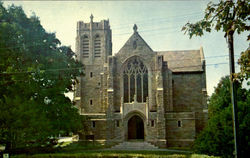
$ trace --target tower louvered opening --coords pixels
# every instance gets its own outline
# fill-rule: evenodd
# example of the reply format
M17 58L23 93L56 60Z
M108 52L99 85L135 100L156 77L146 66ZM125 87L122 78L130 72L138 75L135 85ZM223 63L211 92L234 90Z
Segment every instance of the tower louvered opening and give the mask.
M88 36L85 35L82 40L82 44L83 58L88 58L89 56L89 40Z
M101 40L99 35L97 35L94 40L94 56L97 57L101 57Z

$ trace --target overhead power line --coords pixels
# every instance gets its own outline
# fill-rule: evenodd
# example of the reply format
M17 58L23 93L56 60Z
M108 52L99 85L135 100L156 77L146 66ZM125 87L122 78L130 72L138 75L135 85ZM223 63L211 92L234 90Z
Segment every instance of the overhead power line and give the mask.
M11 72L1 72L0 75L6 75L21 74L33 73L42 72L49 72L58 71L77 70L83 70L83 67L79 67L75 68L69 68L53 69L42 70L32 71L27 71ZM197 65L194 65L184 66L170 67L170 69L178 69L185 68L196 67L200 67L203 65L201 64ZM220 65L225 64L229 64L225 62L224 63L220 63L206 64L206 66ZM151 71L159 71L159 69L151 69ZM101 65L97 65L95 66L100 66ZM94 66L96 65L92 65Z
M80 70L84 68L82 67L79 67L75 68L67 68L53 69L39 70L41 69L34 71L26 71L12 72L4 72L0 73L1 74L9 74L7 75L16 74L21 74L30 73L45 72L61 71L66 70Z
M117 25L114 27L112 27L112 29L117 30L124 28L127 28L128 25L133 25L134 23L139 24L141 24L145 26L145 24L149 24L151 25L154 21L154 23L157 22L166 22L170 21L174 19L175 21L179 18L184 18L191 17L188 15L192 15L190 16L194 15L196 16L201 15L204 13L202 12L192 12L194 13L186 14L178 15L170 16L162 18L154 18L142 20L136 21L133 23L123 23L119 25ZM122 27L117 27L117 26L121 26Z
M197 67L201 67L203 65L193 65L191 66L174 67L170 67L174 69L183 68ZM21 81L19 82L30 81L28 80L12 80L10 81L3 81L6 83L10 83L14 81L17 82ZM215 64L208 64L205 66L210 66L221 65L225 65L229 63L217 63ZM24 72L24 71L22 72L17 72L18 74L22 73L24 74L31 73L33 73L28 71ZM0 73L0 75L2 74L6 74L11 75L17 73L15 72L13 73ZM53 69L53 71L62 70L71 70L69 69ZM159 71L159 69L153 69L150 71ZM79 70L83 68L81 67L77 68L73 68L75 69L79 69ZM48 71L48 72L52 72L50 71L52 70ZM54 77L56 78L56 76L54 76L52 78ZM51 79L51 77L49 78L50 79ZM44 69L43 71L45 71Z

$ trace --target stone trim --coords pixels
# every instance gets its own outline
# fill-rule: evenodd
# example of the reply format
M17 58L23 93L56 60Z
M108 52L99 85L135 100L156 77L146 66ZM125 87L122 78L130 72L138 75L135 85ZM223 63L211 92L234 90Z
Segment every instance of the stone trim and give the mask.
M172 72L172 74L199 74L204 73L204 69L203 71L184 71L186 72L176 71Z
M203 109L204 114L205 113L208 113L208 109Z
M81 97L75 97L74 100L77 101L81 99Z
M101 116L99 115L103 116L106 116L106 114L104 113L83 113L80 115L89 116Z
M107 119L90 119L90 121L107 121Z
M165 113L165 116L166 120L172 120L181 119L185 119L194 120L195 118L195 112L169 112Z
M157 88L158 91L163 91L163 88Z
M109 92L113 92L114 90L110 88L106 91Z

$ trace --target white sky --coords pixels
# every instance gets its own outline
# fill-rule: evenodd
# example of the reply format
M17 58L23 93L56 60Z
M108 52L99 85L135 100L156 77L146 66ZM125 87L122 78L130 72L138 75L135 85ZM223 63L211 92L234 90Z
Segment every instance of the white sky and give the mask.
M7 6L13 3L16 5L21 5L28 16L30 16L33 12L39 17L44 28L49 32L56 32L56 36L61 41L63 45L70 46L75 51L76 23L80 20L85 22L89 22L91 13L93 14L95 22L105 19L109 19L112 31L113 54L117 53L123 45L133 33L132 25L137 24L139 33L154 51L175 50L183 50L198 49L203 46L207 67L206 66L207 87L208 95L211 95L214 89L221 77L229 74L228 47L223 33L214 31L210 34L206 33L203 37L194 37L190 40L188 36L181 32L181 28L187 21L194 22L199 20L203 17L206 6L209 1L205 0L183 1L100 1L23 1L4 1L4 5ZM246 42L247 32L239 36L235 36L235 57L237 61L241 51L245 50L248 46L248 43ZM239 66L236 64L236 70L239 70ZM217 64L219 63L226 63L224 64Z

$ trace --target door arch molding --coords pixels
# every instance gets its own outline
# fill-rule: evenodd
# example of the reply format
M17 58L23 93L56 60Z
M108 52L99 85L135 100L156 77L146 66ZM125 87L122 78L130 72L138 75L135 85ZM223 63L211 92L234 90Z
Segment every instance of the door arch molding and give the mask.
M134 111L133 111L127 114L124 119L124 125L125 129L124 127L125 140L129 140L128 134L129 126L128 128L129 120L132 118L136 116L138 117L142 120L143 124L143 139L146 140L147 133L147 129L146 118L144 114L136 110Z
M128 136L128 140L135 139L143 139L144 141L144 123L142 119L142 118L137 115L135 115L131 117L128 121L128 131L127 129Z

